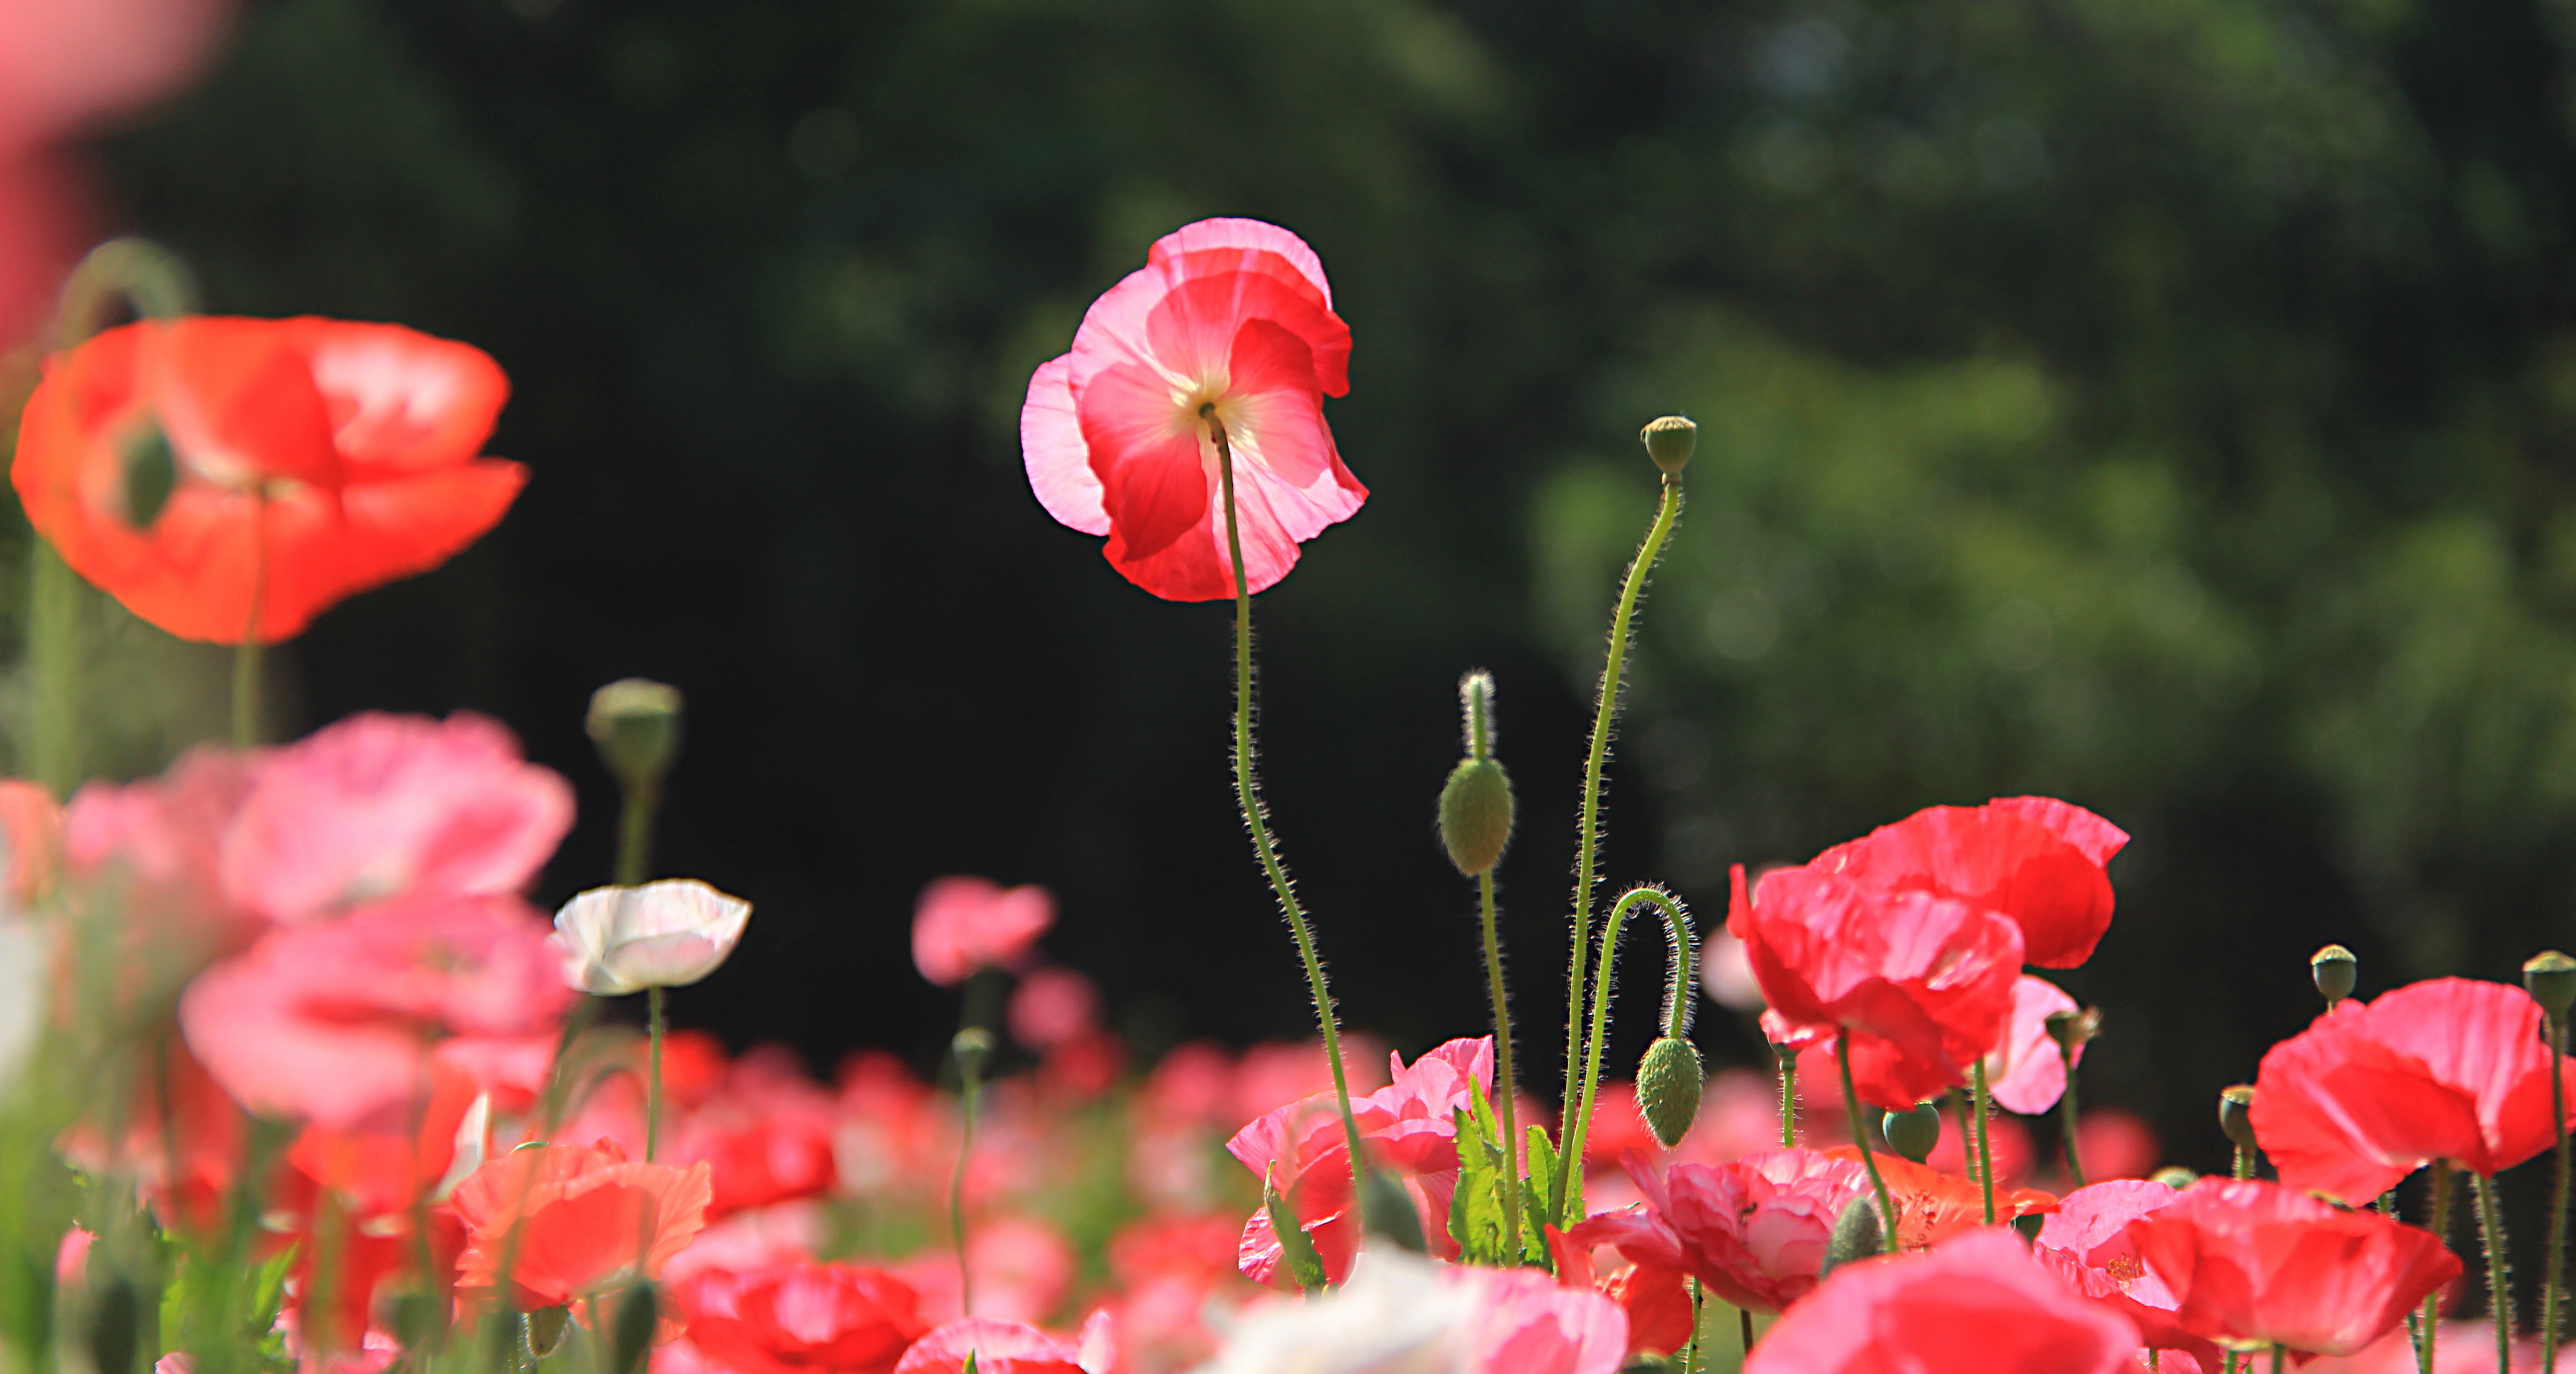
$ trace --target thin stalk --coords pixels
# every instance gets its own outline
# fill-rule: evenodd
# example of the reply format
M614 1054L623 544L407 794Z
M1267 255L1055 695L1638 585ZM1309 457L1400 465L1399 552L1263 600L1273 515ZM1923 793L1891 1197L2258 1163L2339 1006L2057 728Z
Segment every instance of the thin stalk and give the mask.
M1508 1184L1504 1191L1505 1253L1517 1259L1521 1254L1520 1234L1521 1188L1519 1176L1512 1029L1501 953L1493 876L1490 869L1478 875L1483 940L1496 1045L1497 1098Z
M1664 474L1658 512L1624 578L1620 598L1615 609L1587 755L1572 906L1571 952L1568 979L1566 1074L1562 1101L1571 1103L1575 1098L1585 993L1585 958L1589 945L1591 907L1600 834L1599 817L1603 773L1611 729L1619 708L1624 665L1635 609L1646 580L1675 521L1682 501L1679 475Z
M2233 1177L2238 1180L2250 1180L2254 1178L2254 1160L2252 1152L2241 1145L2234 1148Z
M657 1150L663 1091L663 1046L665 1035L665 990L658 985L647 988L649 1052L648 1092L646 1110L646 1161L651 1163Z
M2283 1374L2285 1357L2285 1347L2279 1343L2275 1343L2272 1348L2270 1366L2271 1374Z
M1990 1226L1996 1224L1996 1207L1989 1127L1989 1098L1987 1073L1984 1061L1981 1057L1972 1065L1971 1084L1975 1116L1975 1139L1983 1205L1983 1224Z
M2436 1159L2432 1165L2430 1217L2432 1234L2447 1246L2449 1237L2450 1179L2451 1166L2448 1160ZM2425 1296L2419 1318L2423 1336L2417 1350L2419 1374L2433 1374L2438 1334L2438 1291Z
M2495 1178L2479 1172L2472 1175L2483 1249L2487 1261L2491 1311L2495 1332L2498 1364L2496 1374L2511 1374L2511 1335L2515 1323L2507 1254L2507 1238Z
M1641 901L1652 903L1665 918L1670 944L1670 964L1663 1017L1666 1035L1686 1038L1693 1004L1693 942L1687 911L1674 895L1651 886L1634 888L1620 897L1604 923L1594 985L1589 1043L1576 1107L1569 1111L1562 1134L1562 1156L1550 1209L1568 1225L1580 1219L1564 1216L1569 1178L1581 1159L1596 1096L1611 996L1611 971L1620 931L1631 908Z
M1846 1027L1838 1033L1836 1049L1849 1126L1874 1192L1882 1221L1882 1251L1891 1253L1896 1247L1896 1214L1889 1191L1876 1164L1853 1079L1850 1057L1850 1030Z
M2562 1017L2550 1015L2546 1023L2552 1051L2552 1117L2555 1129L2552 1207L2542 1309L2543 1374L2555 1374L2563 1298L2563 1276L2570 1175L2569 1141L2566 1125L2564 1059L2567 1048L2567 1027Z
M80 781L79 734L80 586L77 578L48 541L39 536L31 540L27 656L27 667L33 693L29 771L60 800Z
M2065 1087L2059 1103L2062 1127L2062 1145L2071 1184L2078 1189L2087 1185L2081 1165L2078 1150L2078 1113L2076 1105L2076 1072L2073 1050L2061 1047L2061 1056L2065 1066Z
M630 786L623 790L615 868L615 881L619 886L632 887L642 885L650 869L649 857L655 824L658 799L649 788Z
M1217 454L1236 607L1235 628L1236 706L1234 724L1234 768L1239 805L1259 859L1280 904L1306 972L1343 1127L1357 1197L1367 1164L1351 1106L1346 1072L1340 1052L1337 1016L1309 924L1277 853L1256 782L1256 752L1252 722L1254 689L1250 595L1240 537L1235 477L1227 431L1212 404L1201 409Z
M972 1316L972 1277L968 1262L967 1233L964 1204L964 1191L977 1121L981 1086L980 1061L971 1063L960 1057L962 1118L960 1151L952 1175L948 1202L950 1223L959 1274L962 1316Z
M1797 1051L1789 1046L1775 1045L1773 1048L1779 1064L1781 1137L1784 1148L1796 1148L1796 1135Z
M252 571L247 622L235 652L232 688L232 743L238 749L248 749L259 743L261 711L260 694L262 679L260 631L267 578L266 527L269 502L264 492L255 494L252 527Z
M1755 1337L1753 1315L1749 1308L1739 1308L1739 1322L1743 1354L1749 1359L1754 1343Z
M1700 1343L1704 1296L1700 1279L1693 1277L1688 1280L1691 1308L1690 1330L1682 1351L1679 1353L1678 1374L1694 1374L1699 1365L1698 1348Z

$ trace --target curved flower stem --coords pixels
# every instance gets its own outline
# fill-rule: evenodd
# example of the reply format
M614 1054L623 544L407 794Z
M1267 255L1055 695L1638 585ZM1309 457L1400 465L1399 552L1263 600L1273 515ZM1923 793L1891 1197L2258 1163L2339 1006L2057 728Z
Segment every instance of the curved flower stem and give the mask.
M2078 1113L2076 1105L2076 1068L2072 1049L2061 1048L2061 1057L2065 1067L2065 1087L2060 1099L2062 1143L2070 1181L2077 1189L2087 1185L2080 1161L2078 1147Z
M2565 1097L2564 1063L2567 1047L2567 1029L2564 1019L2554 1014L2548 1017L2547 1028L2552 1054L2552 1117L2555 1127L2554 1178L2549 1247L2546 1259L2542 1318L2543 1374L2555 1374L2563 1298L2563 1279L2570 1166Z
M2450 1161L2437 1158L2432 1165L2430 1215L2430 1230L2445 1245L2449 1244ZM2438 1330L2438 1303L2440 1295L2438 1291L2425 1297L2420 1316L2422 1339L2417 1351L2419 1374L2434 1374Z
M1619 708L1624 665L1635 609L1648 576L1680 511L1682 492L1679 474L1664 474L1658 512L1626 574L1614 614L1587 755L1572 906L1571 957L1569 962L1566 1065L1563 1101L1570 1105L1575 1099L1585 991L1585 961L1590 934L1590 914L1600 836L1599 815L1603 773L1611 729Z
M2507 1238L2495 1178L2485 1173L2472 1173L2483 1250L2487 1261L2491 1311L2497 1345L2497 1374L2511 1374L2511 1336L2515 1324L2507 1255Z
M1236 607L1235 628L1236 706L1234 724L1234 768L1239 805L1259 859L1280 903L1306 972L1343 1127L1356 1196L1367 1166L1353 1111L1340 1049L1337 1019L1327 980L1305 915L1277 853L1256 782L1256 753L1253 728L1253 679L1251 603L1240 536L1235 476L1227 432L1212 403L1201 410L1217 454Z
M1580 1162L1595 1099L1611 998L1611 971L1620 931L1631 908L1641 901L1653 903L1664 917L1671 948L1663 1019L1664 1033L1675 1038L1687 1037L1692 1006L1694 941L1687 911L1678 898L1658 887L1641 885L1620 896L1604 923L1596 971L1589 1040L1577 1107L1567 1114L1551 1211L1569 1225L1580 1218L1564 1217L1568 1180Z
M2274 1343L2271 1352L2270 1368L2271 1374L2281 1374L2284 1369L2285 1353L2285 1347L2278 1343Z
M1850 1057L1850 1030L1846 1027L1839 1032L1836 1045L1842 1088L1852 1137L1857 1146L1875 1195L1882 1222L1882 1252L1893 1252L1896 1248L1896 1213L1890 1194L1876 1163L1854 1083Z
M1517 1259L1522 1254L1520 1236L1522 1192L1519 1175L1512 1028L1498 932L1498 922L1493 875L1490 869L1478 875L1483 940L1496 1045L1496 1107L1499 1113L1508 1185L1504 1191L1505 1253Z
M1983 1203L1983 1225L1994 1226L1997 1218L1992 1158L1990 1145L1988 1080L1984 1061L1981 1057L1972 1066L1971 1085L1975 1116L1975 1140Z
M665 1033L665 993L662 987L654 986L647 989L649 1050L649 1071L647 1081L646 1131L646 1163L653 1160L657 1151L663 1084L662 1058Z
M1797 1052L1792 1046L1774 1045L1773 1049L1779 1065L1781 1137L1783 1148L1796 1148Z

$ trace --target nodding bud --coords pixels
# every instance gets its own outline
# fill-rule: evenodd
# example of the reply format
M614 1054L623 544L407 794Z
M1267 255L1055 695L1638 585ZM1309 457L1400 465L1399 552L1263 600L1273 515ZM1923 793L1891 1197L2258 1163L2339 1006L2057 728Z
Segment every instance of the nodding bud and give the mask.
M2101 1022L2101 1011L2097 1008L2088 1007L2074 1012L2061 1011L2050 1013L2044 1020L2045 1030L2060 1048L2063 1055L2071 1057L2098 1035Z
M2534 956L2522 965L2526 989L2551 1017L2563 1022L2567 1018L2571 1005L2576 1003L2576 960L2553 949Z
M1411 1197L1397 1177L1372 1168L1364 1176L1361 1187L1362 1217L1367 1234L1382 1237L1399 1248L1424 1254L1427 1249L1420 1216Z
M1837 1218L1829 1234L1828 1246L1819 1277L1828 1276L1841 1265L1881 1254L1885 1248L1885 1232L1873 1197L1864 1195L1849 1202Z
M1939 1142L1941 1131L1941 1113L1937 1104L1928 1102L1904 1112L1888 1111L1882 1119L1882 1136L1894 1152L1915 1163L1922 1164Z
M1641 438L1651 459L1660 470L1667 474L1678 474L1687 466L1695 451L1696 423L1685 417L1673 415L1656 418L1641 429Z
M2351 996L2357 981L2357 959L2350 950L2339 944L2329 944L2319 949L2311 958L2312 977L2318 990L2330 1007Z
M610 683L593 693L585 725L605 765L627 788L649 790L657 787L678 751L683 711L682 693L670 685L631 677Z
M2250 1120L2250 1111L2255 1095L2254 1085L2238 1084L2223 1089L2220 1095L2218 1118L2223 1131L2236 1146L2250 1152L2258 1148Z
M2189 1189L2200 1177L2190 1169L2180 1166L2165 1166L2152 1174L2149 1181L2166 1186L2176 1191Z
M1659 1143L1667 1149L1675 1148L1693 1125L1705 1088L1704 1068L1694 1046L1686 1039L1663 1035L1652 1042L1641 1061L1636 1080L1638 1110Z
M1494 868L1505 851L1514 827L1515 802L1508 776L1499 761L1490 758L1461 760L1446 782L1439 799L1438 830L1447 855L1462 874L1473 878Z
M952 1040L951 1052L962 1076L971 1080L979 1077L983 1066L995 1046L995 1038L991 1032L979 1027L969 1027L958 1031Z

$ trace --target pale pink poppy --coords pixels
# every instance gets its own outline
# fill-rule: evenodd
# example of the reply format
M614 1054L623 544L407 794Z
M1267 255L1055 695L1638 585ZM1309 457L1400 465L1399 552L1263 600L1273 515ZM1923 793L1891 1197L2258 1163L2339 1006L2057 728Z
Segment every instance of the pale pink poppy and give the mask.
M631 887L604 887L580 893L557 912L552 942L561 959L564 979L571 986L598 996L622 996L653 987L680 987L702 981L727 959L743 934L752 906L695 879L668 879Z
M1235 591L1211 417L1224 425L1234 465L1240 539L1250 591L1271 587L1295 564L1301 543L1356 512L1368 493L1343 464L1322 414L1321 399L1347 393L1350 331L1332 310L1330 288L1312 248L1286 230L1250 219L1208 219L1184 227L1154 243L1146 265L1100 296L1086 315L1069 353L1040 366L1031 379L1020 422L1024 460L1033 491L1049 514L1077 531L1109 536L1104 553L1121 574L1155 596L1186 602L1230 597Z
M294 923L397 896L494 896L519 891L551 855L573 820L573 792L560 774L524 761L514 737L496 722L466 713L440 720L370 712L355 715L296 743L267 752L222 842L221 875L226 892L238 905L273 920Z
M1054 901L1045 888L1033 885L1005 888L979 877L956 876L937 879L925 887L917 902L912 933L915 964L925 978L938 986L954 986L984 968L1015 968L1027 959L1034 942L1053 924Z
M574 996L558 977L543 921L513 897L431 899L379 906L336 923L277 929L244 953L209 968L192 982L180 1004L180 1023L190 1047L225 1091L253 1113L300 1118L335 1129L356 1126L382 1114L398 1114L428 1091L430 1044L437 1033L518 1037L552 1024Z
M978 1317L1032 1323L1050 1315L1064 1302L1076 1277L1078 1258L1070 1241L1053 1225L1029 1216L1004 1215L976 1220L970 1228L966 1259L974 1280L974 1314ZM923 1318L936 1324L963 1317L955 1250L933 1248L889 1267L918 1294Z
M1005 1018L1013 1039L1026 1047L1043 1051L1099 1029L1099 994L1089 979L1071 969L1045 968L1030 972L1012 993Z
M1471 1289L1479 1303L1466 1335L1464 1368L1472 1374L1610 1374L1621 1367L1628 1343L1628 1315L1616 1301L1590 1289L1561 1286L1542 1271L1469 1269L1457 1271L1456 1281Z
M1104 1342L1088 1329L1081 1338L1068 1339L1024 1322L979 1318L956 1319L934 1328L913 1344L894 1367L893 1374L962 1374L971 1355L978 1374L1109 1374L1114 1361Z

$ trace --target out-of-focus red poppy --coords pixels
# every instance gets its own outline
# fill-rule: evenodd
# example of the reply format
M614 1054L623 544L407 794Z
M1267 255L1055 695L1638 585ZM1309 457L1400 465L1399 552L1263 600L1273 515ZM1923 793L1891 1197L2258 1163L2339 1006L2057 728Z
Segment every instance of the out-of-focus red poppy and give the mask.
M1935 806L1823 853L1807 866L1883 890L1927 892L2007 915L2022 929L2025 962L2045 968L2072 968L2087 960L2113 917L2113 895L2104 866L2127 843L2128 835L2087 810L2050 797L2000 798L1978 807Z
M1740 865L1735 871L1727 928L1741 939L1769 1004L1763 1025L1775 1044L1830 1044L1843 1029L1851 1031L1856 1087L1863 1099L1888 1110L1903 1110L1967 1080L1967 1066L1997 1046L2005 1029L2023 956L2021 929L1999 912L1922 890L1892 891L1866 886L1833 872L1822 863L1767 872L1749 895Z
M2185 1330L2174 1320L2180 1297L2139 1257L2134 1236L2126 1230L2130 1222L2174 1204L2183 1194L2160 1183L2120 1180L2089 1185L2062 1198L2059 1211L2045 1220L2033 1245L2032 1255L2063 1278L2072 1290L2100 1302L2135 1322L2147 1347L2217 1355L2209 1340Z
M144 619L182 638L222 643L282 640L301 632L315 615L349 595L441 564L497 523L526 480L519 464L477 456L508 392L501 369L482 351L396 326L306 318L282 320L192 317L118 327L52 359L25 412L11 479L32 523L72 567Z
M735 1374L888 1374L911 1344L928 1331L912 1289L885 1271L846 1263L803 1263L755 1273L705 1272L677 1285L673 1296L687 1320L687 1337L707 1368Z
M505 1264L512 1291L507 1298L519 1311L562 1305L573 1299L662 1274L666 1264L702 1229L710 1191L708 1166L702 1162L684 1171L666 1164L630 1162L617 1150L548 1144L510 1151L459 1183L451 1199L467 1230L467 1245L457 1264L459 1289L492 1294L503 1281Z
M1121 574L1156 597L1182 601L1222 599L1235 593L1210 415L1223 424L1233 458L1240 537L1250 591L1275 584L1296 563L1301 543L1356 512L1368 493L1344 465L1321 413L1322 398L1348 392L1349 330L1332 310L1329 286L1314 251L1285 229L1249 219L1211 219L1188 225L1153 244L1146 267L1120 282L1091 306L1068 354L1041 365L1031 379L1020 422L1024 459L1033 490L1047 512L1076 531L1109 536L1104 553Z
M1844 1266L1797 1307L1785 1314L1752 1350L1743 1374L1871 1374L1900 1369L1913 1374L2114 1374L2127 1368L2139 1341L2128 1320L2069 1291L2033 1259L2010 1233L1980 1228L1922 1254L1867 1259Z
M707 1095L668 1130L663 1158L678 1165L705 1159L712 1168L711 1217L829 1192L834 1181L834 1136L838 1115L833 1097L806 1078L790 1051L768 1046L746 1054L725 1073L722 1088Z
M1630 1170L1649 1200L1632 1211L1597 1214L1571 1230L1566 1239L1580 1249L1608 1243L1641 1268L1683 1271L1698 1276L1710 1291L1733 1305L1757 1312L1780 1312L1816 1286L1833 1226L1845 1207L1872 1192L1860 1164L1804 1149L1774 1149L1716 1167L1678 1162L1658 1177L1649 1167Z
M1025 885L1006 889L979 877L955 876L936 879L925 887L917 901L912 934L915 965L926 979L937 986L955 986L983 968L1016 968L1028 959L1033 944L1053 924L1054 900L1044 887Z
M2129 1222L2125 1230L2138 1256L2177 1298L2173 1321L2186 1331L2218 1341L2281 1345L2296 1352L2353 1355L2396 1327L2423 1297L2460 1274L2463 1265L2434 1235L2373 1212L2343 1209L2272 1182L2203 1179L2172 1203Z
M2251 1117L2258 1142L2289 1187L2318 1191L2358 1203L2374 1197L2433 1159L2447 1159L2488 1177L2551 1148L2551 1054L2542 1037L2543 1010L2523 989L2493 982L2447 978L2408 985L2366 1003L2349 998L2302 1033L2274 1046L2262 1059Z

